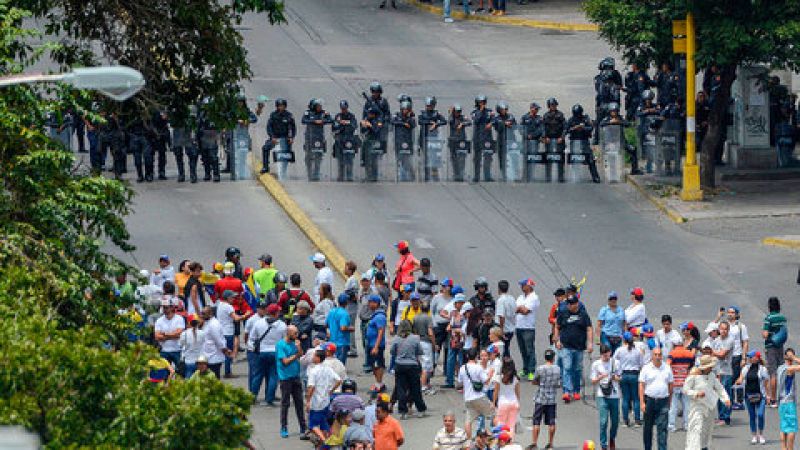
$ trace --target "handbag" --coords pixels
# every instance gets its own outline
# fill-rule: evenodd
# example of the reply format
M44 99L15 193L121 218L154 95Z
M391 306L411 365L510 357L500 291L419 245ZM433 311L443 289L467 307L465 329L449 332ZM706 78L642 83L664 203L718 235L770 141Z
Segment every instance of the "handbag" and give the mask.
M266 331L258 338L254 344L254 353L260 353L260 346L262 341L270 331L271 329L275 322L273 322L273 324L270 324Z
M762 399L762 397L761 393L750 393L746 394L747 403L760 403Z
M601 383L600 386L601 391L604 397L610 397L613 393L613 379L612 379L614 371L614 360L612 357L611 362L611 368L609 372L608 380L608 384Z
M400 292L402 285L401 280L401 276L397 275L394 279L392 288L396 291ZM409 257L406 254L400 264L400 265L401 270L404 264L405 264L406 260Z
M474 391L477 392L482 392L484 387L484 383L481 381L474 381L471 376L468 366L469 365L465 365L464 368L465 371Z

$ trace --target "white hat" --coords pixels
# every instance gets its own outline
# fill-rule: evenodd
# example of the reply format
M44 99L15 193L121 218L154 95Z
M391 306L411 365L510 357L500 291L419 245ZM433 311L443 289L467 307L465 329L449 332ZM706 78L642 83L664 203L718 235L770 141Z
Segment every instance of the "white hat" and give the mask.
M716 322L713 322L709 323L705 330L705 332L710 334L713 331L717 331L719 330L719 326Z
M326 261L326 257L322 253L318 252L316 253L310 257L310 260L315 263L323 263Z
M463 314L473 309L473 307L471 303L467 302L461 308L460 313Z

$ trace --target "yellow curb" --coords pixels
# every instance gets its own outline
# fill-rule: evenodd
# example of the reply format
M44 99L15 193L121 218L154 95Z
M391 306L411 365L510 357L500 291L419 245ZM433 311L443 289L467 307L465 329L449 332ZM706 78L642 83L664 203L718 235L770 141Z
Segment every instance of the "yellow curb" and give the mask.
M563 31L588 31L595 32L599 30L598 25L594 24L569 23L520 18L511 16L472 15L466 16L462 11L452 11L451 17L459 19L487 22L508 25L534 28L560 30ZM409 4L423 11L438 15L443 15L443 8L423 3L418 0L408 0Z
M796 239L792 239L781 237L767 237L761 240L761 244L766 245L787 248L796 250L800 250L800 238Z
M326 256L329 266L339 273L342 278L346 280L345 269L345 264L347 260L342 253L308 216L286 191L279 181L270 173L260 174L261 162L251 154L251 167L256 178L265 189L318 250Z
M689 220L676 211L669 207L661 200L654 196L650 192L631 176L627 174L626 178L627 182L633 186L659 210L675 223L679 224L687 222Z

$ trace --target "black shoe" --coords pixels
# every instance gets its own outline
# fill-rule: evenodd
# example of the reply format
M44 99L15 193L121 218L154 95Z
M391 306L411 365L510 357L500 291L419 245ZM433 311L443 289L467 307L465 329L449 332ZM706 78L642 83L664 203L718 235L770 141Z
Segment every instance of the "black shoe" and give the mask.
M601 183L601 179L597 178L595 178L594 180L593 178L593 183Z
M165 174L159 174L158 176L158 180L167 180L167 178Z
M393 9L397 9L397 6L395 2L393 1L392 0L391 5Z
M195 175L191 175L190 178L190 182L193 183L193 184L198 182L197 176Z
M145 179L149 184L149 182L153 182L153 176L151 175L147 175L146 174Z
M220 182L220 176L218 175L214 175L213 180L213 182L218 183Z
M632 170L630 174L633 175L641 175L644 173L641 170L637 169L633 170Z
M206 174L203 178L203 181L211 181L211 176L210 174Z
M379 6L380 9L385 9L385 2L382 2Z
M263 168L260 170L260 174L270 173L269 172L269 170L267 168Z
M177 179L177 183L178 182L180 183L185 182L185 176L183 175L179 175Z
M231 172L230 169L225 168L225 169L220 170L220 173L229 173Z
M140 176L137 177L137 183L140 183L144 181L146 179L140 175Z

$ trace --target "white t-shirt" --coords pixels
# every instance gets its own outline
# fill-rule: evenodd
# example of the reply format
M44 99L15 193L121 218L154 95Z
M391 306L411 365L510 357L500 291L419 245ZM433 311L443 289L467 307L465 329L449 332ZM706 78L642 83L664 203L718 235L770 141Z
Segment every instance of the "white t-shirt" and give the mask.
M203 347L205 340L205 331L201 329L194 330L190 327L183 331L180 338L179 343L182 353L182 357L187 364L194 364L199 356L203 353Z
M326 358L321 364L326 366L330 368L334 371L341 380L347 379L347 371L345 366L335 357L331 356Z
M223 351L226 347L226 343L219 320L213 317L209 321L205 322L203 329L205 332L205 341L203 347L203 352L208 359L208 364L214 364L223 362L225 358Z
M725 339L720 335L715 341L716 346L715 351L720 351L727 350L728 352L724 358L718 358L719 362L718 366L720 375L732 375L732 360L734 345L734 340L730 333Z
M524 306L531 311L527 314L516 314L516 329L534 329L536 324L536 313L540 303L540 301L537 294L533 291L526 296L521 294L516 301L516 307Z
M320 411L325 409L330 403L330 395L334 386L341 378L328 366L324 364L318 364L308 369L308 378L307 385L315 388L310 403L310 409L314 411Z
M248 336L246 347L247 351L254 351L253 344L250 340L249 337L252 332L254 326L257 321L264 317L257 314L254 314L246 320L245 324L244 331Z
M162 316L155 322L155 332L171 333L180 329L185 329L185 322L184 318L176 314L172 319L167 319L167 316ZM179 352L180 348L179 339L169 339L161 342L161 350L165 352Z
M679 332L673 329L667 334L663 328L656 332L656 340L660 343L663 350L663 355L669 355L671 352L674 346L673 342L677 339L677 340L682 342L682 337Z
M649 347L645 342L639 341L635 341L634 346L642 355L643 365L650 363L652 358L651 355L651 351Z
M512 383L508 384L504 384L502 381L502 375L495 375L495 377L497 384L495 388L497 391L498 405L505 404L519 404L519 401L517 397L515 388L518 383L517 377L512 377Z
M464 336L464 344L462 350L465 351L472 349L474 345L475 340L473 336L466 331L468 322L464 320L460 328L463 336Z
M485 384L488 380L487 373L478 363L471 362L461 367L458 376L458 380L463 386L464 401L467 402L485 397L484 393L481 391L476 392L473 388L470 378L477 383L479 381ZM469 376L465 373L469 369Z
M618 380L613 380L612 375L621 376L622 371L618 362L613 359L615 358L610 358L608 362L604 362L601 358L593 362L591 368L591 377L593 380L602 374L608 375L597 383L597 396L612 399L620 397L620 388ZM608 385L610 379L613 387L610 395L606 397L602 391L601 385Z
M639 375L639 382L645 383L645 395L649 397L659 399L669 397L669 383L673 383L673 374L669 365L663 363L658 367L651 363L647 363L642 369Z
M729 335L733 337L734 341L733 356L741 356L743 350L742 345L743 341L749 341L749 334L747 328L745 324L740 322L735 322L730 325Z
M634 348L629 350L627 345L623 343L614 353L614 358L617 362L616 363L621 371L636 370L640 370L645 363L644 360L644 356L641 351L634 344Z
M226 336L230 336L234 334L234 321L231 316L234 312L234 307L225 301L218 301L216 307L216 316L220 323L222 327L223 334Z
M322 283L328 283L331 287L331 292L335 292L334 285L334 278L332 270L328 266L324 266L319 269L315 278L314 283L313 298L317 304L319 300L319 289Z
M150 284L157 286L163 289L163 283L166 281L170 281L174 286L175 282L175 271L172 265L165 268L160 268L160 274L152 273L150 279Z
M516 326L516 301L512 296L506 293L499 297L496 302L496 307L495 322L499 324L500 322L500 317L504 317L505 321L503 329L503 333L514 333Z
M645 323L646 319L646 309L643 303L635 304L635 303L628 306L625 310L625 319L628 327L636 327L640 326Z

